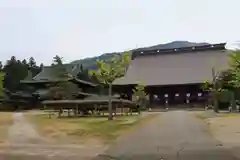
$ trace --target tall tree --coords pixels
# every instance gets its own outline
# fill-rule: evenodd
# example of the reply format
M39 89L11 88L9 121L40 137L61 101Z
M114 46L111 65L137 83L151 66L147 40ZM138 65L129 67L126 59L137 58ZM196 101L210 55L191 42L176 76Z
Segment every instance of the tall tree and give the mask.
M54 65L59 64L63 64L62 60L63 58L57 55L53 58L53 64L56 64Z
M28 67L26 63L27 62L23 60L23 62L19 60L17 60L15 56L12 56L10 60L9 59L3 69L4 73L5 73L4 80L4 88L9 89L7 90L13 91L13 92L17 90L19 85L20 80L22 80L27 76L28 72Z
M217 74L214 68L212 68L212 80L211 82L207 81L204 83L203 88L204 90L209 92L211 97L211 99L213 103L213 107L215 112L218 112L219 108L219 94L220 96L221 92L226 91L223 88L222 83L219 79L220 73L222 72L217 72Z
M33 68L36 67L36 62L34 58L32 56L31 58L30 56L29 61L28 63L29 67Z
M11 61L9 62L16 63L16 57L14 56L12 56L10 60Z
M3 95L3 85L4 73L2 72L0 72L0 97L4 96Z
M60 81L55 85L50 87L50 91L53 99L71 99L72 97L72 93L75 92L78 87L74 84L68 81L68 80L72 78L70 74L67 71L64 64L62 62L62 58L58 57L60 56L55 56L53 59L54 63L52 66L53 71L52 75L53 75Z
M231 84L232 84L235 86L233 87L240 88L240 50L235 50L234 52L233 50L229 56L229 64L232 70L232 79Z
M42 71L43 66L44 67L43 63L40 64L40 68Z
M92 75L94 74L100 82L106 84L104 85L108 85L109 102L108 109L109 115L108 119L111 120L113 119L112 108L112 84L114 80L121 77L125 74L126 68L129 63L130 59L130 54L129 52L125 52L120 55L117 55L110 59L106 61L97 60L97 64L98 68L97 70L92 70L89 72L91 76Z
M3 69L3 66L1 60L0 63L0 73Z
M84 65L80 64L80 72L83 72L84 71L83 66Z
M36 76L41 70L39 66L37 66L35 59L32 57L29 58L28 67L30 68L28 68L32 73L33 76Z

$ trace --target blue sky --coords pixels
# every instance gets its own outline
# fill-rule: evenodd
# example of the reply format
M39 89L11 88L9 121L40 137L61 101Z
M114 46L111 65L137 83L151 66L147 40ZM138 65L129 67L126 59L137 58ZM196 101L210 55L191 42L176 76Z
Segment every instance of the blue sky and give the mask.
M65 62L69 62L78 59L95 56L108 52L121 51L134 48L164 43L176 40L186 40L196 42L208 42L213 43L228 42L228 46L234 45L240 38L239 8L240 4L240 0L146 0L0 0L0 60L4 61L13 55L20 59L34 57L38 63L43 62L45 65L51 63L53 56L57 54L63 57Z

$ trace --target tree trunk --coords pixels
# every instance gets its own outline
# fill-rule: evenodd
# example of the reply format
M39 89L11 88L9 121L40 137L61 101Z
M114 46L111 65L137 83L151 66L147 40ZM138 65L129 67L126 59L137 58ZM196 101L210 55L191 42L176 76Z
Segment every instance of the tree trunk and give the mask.
M108 111L109 113L108 120L113 120L112 106L112 83L109 83L109 92L108 90L109 94L109 98Z
M219 106L218 101L218 97L216 92L217 92L216 90L213 96L213 102L214 112L218 113L218 104Z
M213 95L213 101L214 111L217 112L218 112L218 93L216 83L216 75L215 70L216 69L212 68L212 75L213 81L212 79L213 83L212 81L213 85L213 90L214 88Z

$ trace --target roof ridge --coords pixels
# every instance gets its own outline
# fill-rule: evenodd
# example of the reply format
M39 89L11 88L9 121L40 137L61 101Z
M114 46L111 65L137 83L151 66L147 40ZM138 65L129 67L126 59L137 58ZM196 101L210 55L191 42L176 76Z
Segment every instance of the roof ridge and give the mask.
M218 50L223 50L227 49L225 47L226 43L219 43L215 44L211 44L199 46L183 47L176 48L162 49L157 49L141 51L142 50L134 51L132 55L132 59L135 59L137 57L144 56L157 55L167 53L172 53L187 52L191 51L192 52L201 51Z

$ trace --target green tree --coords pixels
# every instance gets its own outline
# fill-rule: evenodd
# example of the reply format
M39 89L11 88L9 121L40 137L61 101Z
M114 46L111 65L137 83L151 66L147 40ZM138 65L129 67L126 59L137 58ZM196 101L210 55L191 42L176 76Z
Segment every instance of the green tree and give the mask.
M3 95L3 85L4 73L2 72L0 72L0 97L4 96Z
M3 69L3 66L1 60L0 63L0 73Z
M24 64L19 60L16 59L16 57L12 56L10 60L9 59L3 69L4 74L5 72L4 81L4 88L8 89L9 91L13 91L13 92L17 90L18 89L20 80L23 80L28 74L28 67L26 67L26 64Z
M229 64L231 68L232 72L232 79L230 83L234 85L234 87L239 88L240 88L240 50L235 50L234 52L233 50L229 56Z
M53 58L53 64L55 65L59 64L63 64L62 60L63 58L57 55Z
M40 70L42 70L44 66L42 62L40 65Z
M69 82L69 80L73 78L67 71L65 66L62 62L62 58L59 59L58 55L53 58L54 63L52 66L52 76L53 74L55 78L56 76L56 80L58 80L58 83L50 87L50 92L52 96L52 98L56 100L59 99L71 99L72 97L73 92L77 92L77 88L78 88L76 84Z
M234 89L234 93L235 93L234 97L238 100L239 100L239 93L240 89L239 91L240 85L240 50L238 49L236 50L234 50L230 52L229 57L229 64L231 71L231 81L229 82L232 86L233 84Z
M140 109L145 108L146 96L147 95L145 91L145 85L144 85L140 83L138 85L137 84L133 90L133 95L135 98L138 105L139 107L140 105Z
M33 68L36 67L36 62L34 58L32 56L31 58L30 56L29 61L28 63L29 67Z
M89 71L90 75L94 75L97 77L98 81L108 86L109 103L108 108L109 115L108 119L111 120L113 119L112 108L112 84L114 80L121 77L125 74L126 68L128 66L130 59L129 52L124 52L123 54L117 55L110 59L105 61L99 60L96 61L98 68L97 70L93 70Z
M211 97L211 99L213 103L213 107L215 112L218 112L219 108L219 103L218 105L219 99L219 97L222 92L226 90L223 88L223 84L221 80L220 79L221 72L217 72L217 74L214 68L212 68L212 80L211 82L207 81L204 83L203 88L204 90L209 92Z

